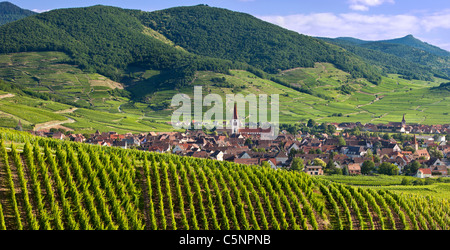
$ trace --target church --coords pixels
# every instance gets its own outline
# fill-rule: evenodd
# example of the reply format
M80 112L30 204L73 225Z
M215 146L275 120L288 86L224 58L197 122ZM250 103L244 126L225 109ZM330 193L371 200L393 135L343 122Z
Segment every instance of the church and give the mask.
M272 127L266 128L268 129L258 128L246 128L244 124L244 127L241 127L242 123L239 119L237 109L237 105L236 102L234 106L233 117L230 122L231 126L231 135L235 136L244 135L254 135L258 136L265 135L272 135L273 131Z
M394 129L395 127L395 130L400 132L401 133L410 133L406 131L407 126L406 125L405 114L403 114L403 118L401 122L390 122L389 125L393 127Z

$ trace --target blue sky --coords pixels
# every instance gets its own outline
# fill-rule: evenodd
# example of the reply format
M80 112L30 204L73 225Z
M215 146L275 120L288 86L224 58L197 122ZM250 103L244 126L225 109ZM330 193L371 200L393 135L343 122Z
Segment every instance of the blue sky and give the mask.
M366 40L379 40L397 38L411 34L424 41L450 51L450 0L431 0L427 1L419 0L134 0L124 1L112 0L108 1L96 0L66 0L62 1L50 0L8 0L20 7L40 12L58 8L86 7L98 4L151 11L180 6L190 6L200 4L207 4L214 7L219 7L250 14L266 21L274 23L288 29L307 35L329 37L348 36Z

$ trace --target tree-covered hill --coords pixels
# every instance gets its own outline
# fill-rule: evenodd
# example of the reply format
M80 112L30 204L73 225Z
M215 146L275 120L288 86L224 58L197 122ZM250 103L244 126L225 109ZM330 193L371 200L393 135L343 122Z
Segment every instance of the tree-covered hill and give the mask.
M223 71L229 68L237 68L231 62L218 59L208 58L189 53L149 34L154 32L143 26L134 15L137 11L104 6L94 6L87 8L59 9L26 18L0 27L0 53L11 53L31 51L59 51L67 53L72 59L69 63L78 65L83 69L89 72L97 72L107 76L114 80L118 80L123 77L123 70L132 63L151 69L169 71L171 78L168 82L179 84L190 81L194 71L198 69Z
M173 76L172 82L183 84L192 80L194 70L210 70L226 72L229 68L246 69L248 64L271 73L281 70L298 67L312 67L315 62L329 62L359 78L365 78L374 83L378 83L381 78L376 69L338 47L327 44L317 39L301 35L262 21L248 15L222 9L200 6L177 8L153 12L145 12L105 6L95 6L86 8L60 9L40 14L0 27L0 53L9 53L31 51L61 51L71 55L74 63L87 70L99 72L116 80L123 76L123 70L132 64L152 69L171 71Z
M4 2L0 2L0 25L1 25L21 19L36 14L35 12L29 10L23 9L9 2L5 1Z
M416 38L412 35L408 35L406 36L401 38L386 40L381 41L381 42L393 44L399 44L408 46L412 47L428 52L437 56L444 57L450 57L450 52L442 49L438 47L427 43L420 40Z
M323 40L341 47L349 51L362 58L371 64L378 66L386 73L402 74L407 79L425 80L430 81L433 76L444 78L448 78L450 63L450 53L435 46L430 45L415 38L411 35L405 37L396 39L380 41L367 41L345 37L333 39L329 38L320 38Z
M250 15L219 8L215 8L204 5L189 7L180 7L152 12L141 13L140 18L144 24L159 32L182 47L197 54L247 63L270 73L275 73L279 71L299 67L313 67L315 62L328 62L349 73L356 77L363 77L374 83L380 82L379 72L358 58L337 47L325 43L315 38L299 34L261 20Z

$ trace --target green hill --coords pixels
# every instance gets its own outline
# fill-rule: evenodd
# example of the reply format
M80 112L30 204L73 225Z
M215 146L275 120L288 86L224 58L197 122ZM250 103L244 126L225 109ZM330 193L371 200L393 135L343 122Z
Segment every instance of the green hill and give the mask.
M125 132L167 131L173 129L168 123L174 108L169 106L171 98L178 93L192 94L193 86L200 85L209 93L217 93L223 97L227 94L247 94L252 93L279 94L281 98L280 123L293 123L312 119L322 122L342 122L383 123L400 120L406 112L410 122L429 124L447 122L441 110L448 108L449 97L440 92L428 90L447 80L438 77L425 67L391 54L371 49L369 58L369 49L356 46L364 55L318 39L298 34L260 20L247 14L205 6L182 7L152 12L147 12L104 6L94 6L86 8L60 9L34 15L0 27L0 77L1 83L0 114L0 126L15 127L20 120L28 130L47 122L61 123L65 118L72 122L63 125L76 132L91 133L95 130ZM353 43L365 43L350 38ZM391 109L394 102L398 109Z
M401 38L379 41L381 42L395 44L408 45L406 46L412 47L428 52L437 56L444 57L450 57L450 52L442 49L438 47L427 43L420 40L416 38L412 35L408 35L406 36Z
M18 20L19 20L26 17L37 14L37 13L34 12L29 10L23 9L9 2L4 1L6 2L0 2L0 25L1 25Z
M192 7L181 7L145 13L140 17L144 24L159 32L182 47L197 54L247 63L270 73L276 73L283 70L299 67L313 67L315 62L328 62L356 77L363 77L374 82L379 82L378 72L360 60L337 48L314 38L293 32L263 21L245 13L233 12L228 10L201 5Z
M378 41L367 41L346 37L333 39L329 38L319 38L323 40L342 47L367 61L368 62L381 68L386 73L394 73L404 75L406 79L431 80L435 76L445 78L449 78L450 58L450 52L444 50L416 39L411 35L397 39Z
M355 77L363 77L375 83L379 83L380 77L377 71L359 59L338 48L313 38L294 33L247 15L222 9L200 6L177 8L153 12L146 12L103 6L94 6L87 8L63 9L51 11L27 18L0 28L0 53L7 53L31 51L60 51L69 54L73 59L74 63L88 70L93 70L106 75L115 80L119 79L123 70L129 65L142 66L153 69L174 71L175 81L182 85L184 81L189 82L190 73L196 70L206 70L225 71L230 68L241 69L248 64L270 73L296 67L312 67L316 61L333 63L339 68L350 73ZM166 18L170 18L167 22L162 22ZM175 46L186 49L189 53Z

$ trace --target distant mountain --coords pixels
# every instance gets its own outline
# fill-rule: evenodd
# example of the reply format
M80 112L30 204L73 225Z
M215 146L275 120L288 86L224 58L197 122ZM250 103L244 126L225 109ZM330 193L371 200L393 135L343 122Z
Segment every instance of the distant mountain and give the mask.
M243 13L234 12L229 10L205 6L181 7L152 12L146 12L99 5L85 8L58 9L29 17L0 27L0 53L10 53L32 51L58 51L65 52L73 58L72 62L84 69L100 73L117 80L127 77L126 70L131 65L162 71L166 73L162 84L171 83L179 86L191 82L196 70L208 70L225 73L230 69L246 69L251 68L271 73L298 67L313 67L315 62L328 62L358 78L364 78L374 83L381 81L381 76L378 70L354 55L340 48L317 39L290 31Z
M18 20L19 20L26 17L37 14L37 13L34 12L29 10L23 9L9 2L4 1L6 2L0 2L0 25L1 25Z
M379 42L394 44L399 44L408 46L423 50L432 54L442 57L450 57L450 52L433 45L431 45L416 38L412 35L408 35L406 36L401 38L388 40L381 41Z
M320 39L339 46L366 60L366 61L383 69L384 72L402 74L407 79L431 80L433 76L449 79L450 71L450 53L437 47L421 41L411 35L405 37L396 39L379 41L366 41L358 39L346 37L334 38L320 38Z

